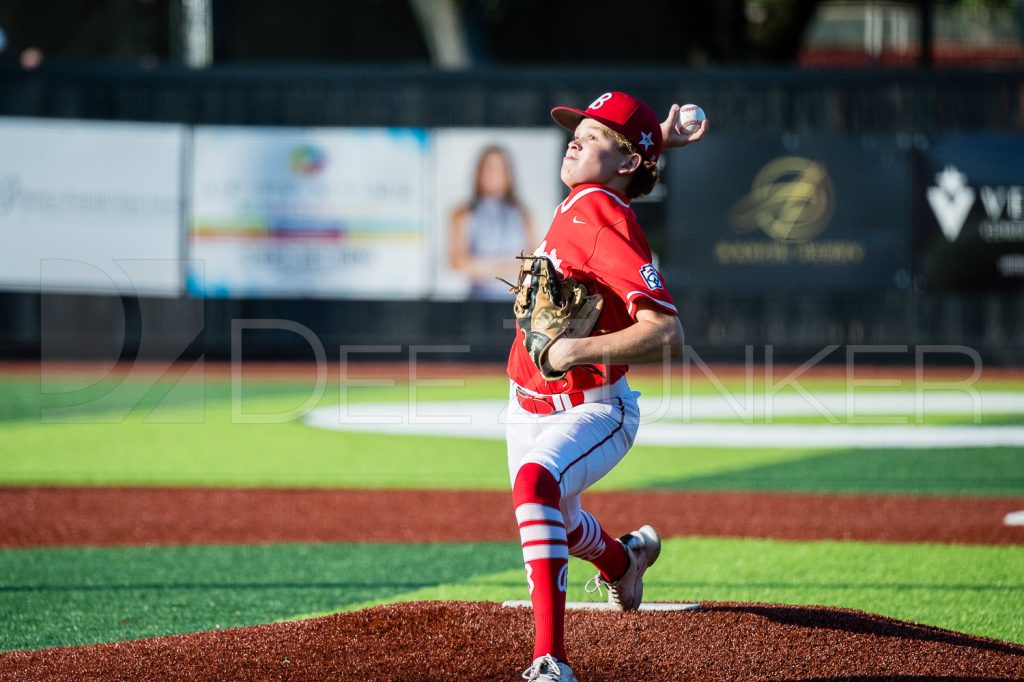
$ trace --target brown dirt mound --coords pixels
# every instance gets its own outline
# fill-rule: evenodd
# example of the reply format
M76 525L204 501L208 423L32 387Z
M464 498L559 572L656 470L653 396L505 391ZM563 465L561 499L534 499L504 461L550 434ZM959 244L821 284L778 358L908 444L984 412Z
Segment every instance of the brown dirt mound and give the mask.
M284 542L424 542L506 541L518 537L509 493L495 491L352 490L154 488L0 488L0 547ZM1024 508L1024 499L881 495L843 495L741 492L622 491L588 493L584 504L617 533L651 522L664 537L687 536L754 537L805 541L831 539L874 541L962 543L1003 545L1024 544L1024 528L1003 525L1005 514Z
M0 654L0 678L15 680L143 679L188 680L512 680L528 662L532 628L529 609L504 608L492 603L424 602L384 606L318 619L91 646ZM696 612L656 612L622 613L577 611L567 613L568 644L574 668L584 682L612 680L703 680L948 679L1024 679L1024 647L1017 645L904 622L852 610L760 604L713 603Z

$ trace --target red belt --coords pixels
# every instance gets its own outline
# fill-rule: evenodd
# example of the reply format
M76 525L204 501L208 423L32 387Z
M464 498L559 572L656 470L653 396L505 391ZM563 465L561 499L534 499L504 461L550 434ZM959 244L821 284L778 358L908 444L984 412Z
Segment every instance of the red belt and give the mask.
M585 400L585 395L583 391L560 394L544 395L534 395L527 393L520 388L516 388L516 397L521 407L527 412L544 415L562 411L583 404Z

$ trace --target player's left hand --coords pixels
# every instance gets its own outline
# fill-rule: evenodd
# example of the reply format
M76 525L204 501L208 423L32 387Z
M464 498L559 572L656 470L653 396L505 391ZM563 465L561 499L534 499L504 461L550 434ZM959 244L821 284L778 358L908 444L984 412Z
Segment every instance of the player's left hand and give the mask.
M679 121L680 105L674 103L670 108L669 115L661 124L664 149L682 147L694 142L700 141L707 134L709 123L706 119L701 123L700 129L690 134L682 128Z
M574 362L564 360L553 366L549 353L560 339L576 339L588 336L593 329L603 309L603 297L598 293L590 294L586 286L574 278L561 276L548 256L523 256L517 284L509 283L516 296L513 311L522 334L524 347L543 378L548 382L563 379L567 370Z
M575 363L572 357L572 347L574 339L563 337L557 339L549 346L546 358L548 366L557 372L567 372Z

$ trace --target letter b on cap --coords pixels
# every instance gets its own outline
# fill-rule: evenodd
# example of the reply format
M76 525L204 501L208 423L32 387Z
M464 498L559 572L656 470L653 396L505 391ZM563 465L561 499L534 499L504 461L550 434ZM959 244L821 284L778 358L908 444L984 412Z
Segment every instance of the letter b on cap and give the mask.
M588 109L598 109L602 107L606 102L613 98L613 93L609 92L602 95L589 105Z

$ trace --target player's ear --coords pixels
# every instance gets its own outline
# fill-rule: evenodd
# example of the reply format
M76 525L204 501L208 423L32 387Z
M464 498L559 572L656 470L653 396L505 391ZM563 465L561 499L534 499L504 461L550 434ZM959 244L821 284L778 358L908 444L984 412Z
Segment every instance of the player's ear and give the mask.
M619 173L624 175L633 173L639 168L642 163L642 157L637 153L633 153L625 156L619 168Z

